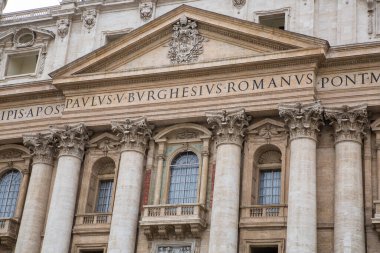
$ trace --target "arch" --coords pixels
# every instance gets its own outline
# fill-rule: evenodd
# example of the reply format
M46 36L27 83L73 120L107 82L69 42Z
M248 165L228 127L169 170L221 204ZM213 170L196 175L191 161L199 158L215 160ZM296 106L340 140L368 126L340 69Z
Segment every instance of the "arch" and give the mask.
M170 165L170 176L169 183L168 204L178 204L193 203L197 202L197 197L199 169L199 158L195 152L189 151L186 151L179 153L171 160Z
M154 136L154 140L156 141L164 138L171 134L171 133L183 130L190 129L194 130L201 133L204 136L210 138L212 134L210 130L207 129L207 128L197 124L190 123L186 123L184 124L180 124L171 126L166 128L162 130Z
M12 168L6 171L1 175L0 180L0 218L8 218L13 217L17 204L18 195L22 179L22 175L20 171L16 169Z
M115 172L115 166L116 168L115 162L112 158L108 157L102 157L97 160L94 163L92 167L92 170L94 174L99 175L110 174L114 174Z
M279 147L275 145L271 144L266 144L261 146L255 151L254 155L254 159L255 163L260 164L277 163L281 163L282 159L282 153Z
M18 150L24 153L26 154L24 155L30 155L30 150L27 148L21 145L13 144L8 144L4 145L1 145L0 148L0 153L5 150L11 150L13 149Z

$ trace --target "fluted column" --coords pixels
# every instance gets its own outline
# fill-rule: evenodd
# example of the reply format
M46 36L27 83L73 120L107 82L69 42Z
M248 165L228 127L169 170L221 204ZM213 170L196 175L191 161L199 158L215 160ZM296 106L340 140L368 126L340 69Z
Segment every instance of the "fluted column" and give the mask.
M52 172L53 156L54 149L53 144L53 134L38 134L36 135L32 135L24 136L24 145L31 149L33 160L32 170L25 203L23 214L16 244L15 253L39 253L41 248L41 234L43 230L46 214L50 188Z
M362 140L368 125L366 105L361 106L336 108L325 108L325 115L334 128L335 136L335 151L336 155L335 172L335 197L334 220L334 253L365 253L365 235L364 214L363 191L362 158Z
M294 104L280 105L279 110L280 116L284 118L286 128L288 129L290 137L290 167L288 205L287 230L286 253L317 253L317 226L316 189L316 148L317 136L322 118L322 109L319 102L310 104Z
M209 246L209 253L224 252L237 252L238 248L238 233L239 211L240 179L240 172L241 152L244 135L249 119L243 110L229 112L225 111L218 113L206 113L208 123L211 125L215 132L217 152L216 157L216 166L215 181L213 193L213 202L211 218L211 222Z
M58 140L59 157L49 209L47 221L45 229L45 235L42 248L41 253L65 253L69 252L70 242L74 216L81 164L83 157L85 144L88 139L88 135L85 127L82 123L77 125L67 126L60 128L51 128L52 135Z
M121 154L113 212L107 253L133 253L135 250L136 237L138 222L138 217L139 211L145 153L147 145L152 133L152 127L148 125L145 118L140 118L136 119L128 119L122 122L112 122L112 128L121 138Z

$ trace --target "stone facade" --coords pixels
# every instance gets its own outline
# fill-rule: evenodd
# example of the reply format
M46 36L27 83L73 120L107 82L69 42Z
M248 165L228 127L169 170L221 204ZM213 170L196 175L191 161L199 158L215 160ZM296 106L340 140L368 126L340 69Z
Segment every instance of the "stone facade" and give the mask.
M63 253L105 252L114 253L214 253L218 252L255 253L377 253L380 245L380 1L319 1L165 0L87 0L81 1L62 1L58 6L0 15L0 252ZM0 1L1 11L8 1Z

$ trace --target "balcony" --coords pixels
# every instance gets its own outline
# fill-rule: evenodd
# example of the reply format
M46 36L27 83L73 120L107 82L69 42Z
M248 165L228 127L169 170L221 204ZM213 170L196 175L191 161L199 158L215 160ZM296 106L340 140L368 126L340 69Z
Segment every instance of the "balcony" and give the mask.
M16 220L12 219L0 219L0 249L2 248L9 249L13 249L15 245L17 237L19 227L19 223Z
M251 206L241 207L240 212L240 227L286 227L287 219L287 205L253 205Z
M158 205L154 206L152 205L144 206L143 215L140 224L145 234L149 240L156 238L167 239L170 235L174 235L180 238L190 232L194 238L198 238L203 230L207 227L206 218L207 220L207 211L201 204L182 204L180 205Z
M74 228L73 233L109 233L110 229L111 220L112 216L111 213L91 213L87 214L84 214L76 215Z
M376 231L377 231L380 237L380 200L376 200L375 202L374 200L374 209L375 213L374 214L374 218L372 218L372 223Z

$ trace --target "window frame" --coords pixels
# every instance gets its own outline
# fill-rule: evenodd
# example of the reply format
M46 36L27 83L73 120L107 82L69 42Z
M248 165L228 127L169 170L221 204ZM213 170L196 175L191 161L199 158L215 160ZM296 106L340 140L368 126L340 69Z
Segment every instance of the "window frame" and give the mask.
M109 206L109 210L106 212L103 213L112 213L115 194L116 179L116 175L112 174L105 174L103 175L98 175L96 185L96 191L93 206L93 213L97 213L102 214L102 213L96 211L97 207L98 198L100 189L100 182L103 181L107 181L111 180L113 181L112 188L111 196Z
M198 204L200 199L200 187L202 171L202 163L201 156L198 151L194 150L195 149L188 147L190 148L184 149L182 148L175 151L171 154L170 158L166 160L165 167L166 175L165 182L166 182L163 195L164 196L163 200L164 200L163 204L169 204L170 181L171 175L171 167L172 163L181 153L190 152L194 153L197 156L198 160L198 169L197 184L196 201L193 203L188 203L189 205ZM174 205L187 205L185 204L171 204Z
M283 14L285 15L284 26L284 30L290 31L290 26L291 8L289 7L281 8L281 9L269 10L257 11L253 13L253 21L256 23L260 24L260 18L262 17L280 15L278 14Z
M251 248L254 247L266 247L277 246L278 248L278 253L284 253L285 239L273 238L275 239L252 239L244 240L244 253L251 253Z
M283 188L282 180L283 182L283 171L281 167L281 163L274 163L272 164L261 164L257 165L257 172L256 179L257 177L256 191L257 195L256 200L256 204L259 205L267 206L274 205L281 205L283 192L282 186ZM260 204L260 175L262 171L272 171L274 170L279 170L280 172L280 188L279 203L277 204Z
M14 208L12 212L12 215L8 217L1 217L1 215L0 214L0 219L11 219L15 217L15 213L16 214L20 199L20 192L22 185L24 177L23 173L18 169L13 167L9 168L7 168L1 172L0 176L0 180L8 173L14 170L15 172L16 170L18 174L19 172L20 178L20 182L18 188L17 195Z
M37 77L39 71L38 71L40 64L42 56L42 47L30 47L26 48L18 48L17 50L11 49L13 50L6 50L3 52L5 60L3 65L3 69L1 73L1 79L10 79L24 77ZM33 73L29 73L14 75L7 75L7 73L11 57L18 56L26 55L30 54L34 54L35 52L38 57L35 69Z

